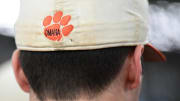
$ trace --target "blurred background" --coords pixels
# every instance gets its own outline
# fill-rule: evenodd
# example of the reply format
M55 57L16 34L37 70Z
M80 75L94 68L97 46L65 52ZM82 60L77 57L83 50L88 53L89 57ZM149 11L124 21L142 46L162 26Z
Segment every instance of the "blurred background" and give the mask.
M143 101L180 101L180 90L179 92L180 86L180 58L180 2L177 0L149 0L150 4L150 32L149 39L153 45L154 45L159 49L164 52L168 59L166 63L144 63L143 70L144 68L144 78L140 100ZM18 101L28 101L28 95L22 92L18 86L15 80L11 66L11 56L16 47L14 38L14 31L13 27L16 20L18 16L20 3L19 0L1 0L0 3L0 101L9 101L13 100Z

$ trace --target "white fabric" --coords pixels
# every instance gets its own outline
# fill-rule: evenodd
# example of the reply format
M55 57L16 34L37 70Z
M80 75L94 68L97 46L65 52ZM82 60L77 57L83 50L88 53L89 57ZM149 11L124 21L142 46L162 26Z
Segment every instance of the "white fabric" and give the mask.
M16 43L18 48L22 50L39 51L44 51L67 50L83 50L105 48L109 47L124 46L129 46L141 44L147 44L146 38L147 40L148 28L148 4L147 0L21 0L21 4L20 13L19 17L15 25L16 37ZM46 38L44 34L44 30L43 21L46 16L51 15L53 16L56 11L63 11L64 15L71 15L71 20L69 24L71 24L75 27L69 36L65 37L60 41L53 41Z

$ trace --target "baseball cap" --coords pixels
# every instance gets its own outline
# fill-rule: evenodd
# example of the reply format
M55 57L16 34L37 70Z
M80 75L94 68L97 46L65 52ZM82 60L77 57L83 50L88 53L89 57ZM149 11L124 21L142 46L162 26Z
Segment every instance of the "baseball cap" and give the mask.
M19 17L15 25L16 39L17 48L21 50L34 51L59 51L88 50L115 47L132 46L145 45L144 56L145 61L162 61L166 60L165 56L158 50L149 43L147 39L148 33L148 4L147 0L21 0L20 13Z

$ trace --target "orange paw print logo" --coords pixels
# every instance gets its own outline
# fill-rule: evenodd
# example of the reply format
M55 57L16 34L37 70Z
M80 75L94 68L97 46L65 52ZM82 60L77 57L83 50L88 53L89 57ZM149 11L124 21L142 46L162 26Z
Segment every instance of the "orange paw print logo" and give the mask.
M49 16L45 17L44 22L43 20L44 31L44 35L49 39L55 41L59 41L63 38L61 37L67 36L71 33L74 27L72 26L74 25L68 25L69 21L71 20L71 16L70 15L64 16L63 17L63 12L61 11L59 11L55 13L53 17L51 16Z

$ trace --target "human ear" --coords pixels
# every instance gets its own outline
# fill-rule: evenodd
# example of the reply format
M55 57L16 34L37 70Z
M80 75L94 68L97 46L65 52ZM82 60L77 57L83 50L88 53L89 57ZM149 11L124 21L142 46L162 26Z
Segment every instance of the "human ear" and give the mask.
M20 50L19 52L19 50L15 50L12 57L12 61L13 69L15 76L16 80L21 88L24 92L29 92L30 91L30 87L27 79L24 73L20 64L19 57Z
M127 79L128 83L128 88L130 89L134 89L138 87L139 87L139 86L141 83L142 65L141 62L141 57L143 53L144 49L144 46L143 45L139 45L135 48L134 52L130 53L129 59L130 61L128 67L128 81Z

